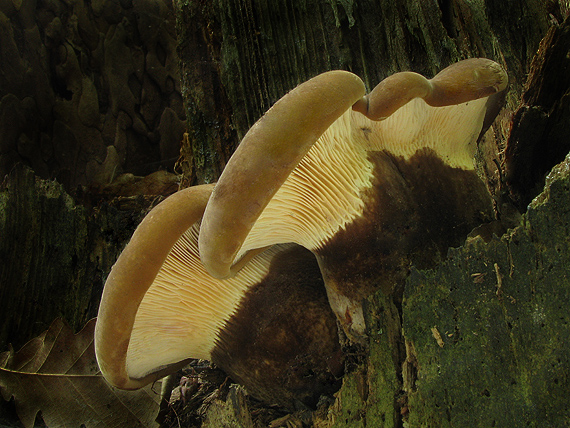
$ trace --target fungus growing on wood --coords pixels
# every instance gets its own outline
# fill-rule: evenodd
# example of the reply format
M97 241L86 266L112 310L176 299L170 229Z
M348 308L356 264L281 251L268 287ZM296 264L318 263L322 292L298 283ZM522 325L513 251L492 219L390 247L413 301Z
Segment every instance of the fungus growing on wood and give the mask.
M225 168L206 207L199 235L200 256L208 272L219 278L232 277L259 250L278 243L290 242L299 244L315 253L324 279L330 304L348 335L355 339L361 337L365 330L361 300L378 288L391 293L407 274L412 263L421 268L430 266L446 254L448 247L461 244L471 229L492 218L492 204L489 192L475 171L474 156L479 139L498 111L497 105L507 84L507 75L497 63L486 59L470 59L453 64L429 80L416 73L404 72L388 77L365 97L361 80L349 72L324 73L302 84L281 99L248 132Z
M314 256L304 248L291 244L274 246L256 256L233 278L223 281L212 278L205 270L199 260L197 241L199 222L212 189L211 184L185 189L169 197L150 212L141 223L114 266L106 282L99 311L95 334L96 355L103 375L112 385L125 389L139 388L186 365L193 358L210 360L247 388L250 394L269 403L276 403L292 409L298 401L314 406L321 394L335 392L342 362L335 317L329 307L321 275Z

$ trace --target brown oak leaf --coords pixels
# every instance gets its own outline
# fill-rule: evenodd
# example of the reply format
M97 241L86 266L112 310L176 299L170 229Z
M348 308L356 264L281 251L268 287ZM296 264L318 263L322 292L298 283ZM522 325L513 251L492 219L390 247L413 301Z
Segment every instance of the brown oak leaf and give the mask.
M95 326L95 318L88 322L80 333L74 334L70 327L61 319L56 319L47 330L39 336L31 340L17 352L12 349L0 355L0 390L5 400L14 399L17 413L22 423L26 428L33 427L39 411L46 425L51 428L95 427L99 428L118 427L158 427L155 420L159 410L160 396L160 386L149 387L136 391L124 391L111 387L100 374L96 361L93 343L93 334Z

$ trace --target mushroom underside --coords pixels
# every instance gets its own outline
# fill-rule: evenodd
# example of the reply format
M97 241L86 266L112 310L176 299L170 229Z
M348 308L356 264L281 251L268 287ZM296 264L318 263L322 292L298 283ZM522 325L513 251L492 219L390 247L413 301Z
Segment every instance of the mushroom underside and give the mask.
M198 242L199 221L181 233L179 223L188 223L202 213L210 188L190 188L171 196L149 213L138 228L115 266L106 284L96 331L97 356L104 375L113 385L127 389L138 388L179 369L191 359L205 359L213 362L260 400L294 409L299 403L314 407L321 394L329 394L336 390L342 363L336 320L328 304L322 279L316 259L310 251L293 244L275 245L252 258L237 275L227 280L218 280L207 274L199 259ZM188 195L200 196L194 202Z
M177 242L156 279L146 294L137 313L127 355L127 370L132 377L146 377L152 371L174 365L189 357L209 360L225 371L233 380L245 386L251 395L266 402L294 409L300 402L307 406L315 406L321 394L332 394L339 386L336 376L342 363L336 320L329 306L320 270L313 254L300 246L292 245L275 246L253 259L233 279L217 280L206 275L196 256L197 227L193 227ZM195 264L184 273L177 264L182 258L191 258Z
M364 323L360 324L355 332L349 323L356 318L350 311L359 311L361 300L379 288L387 292L398 291L412 263L427 268L444 257L449 247L460 245L470 231L493 216L492 201L488 190L476 173L474 157L478 142L489 125L506 86L506 74L498 64L486 59L473 59L454 64L429 81L414 73L403 73L380 83L374 91L341 115L313 144L302 159L283 160L282 164L290 168L288 176L279 167L279 173L271 179L272 166L261 149L272 150L271 142L245 138L234 156L241 160L239 169L228 167L223 173L206 209L200 233L200 254L207 269L214 275L233 275L252 250L285 242L294 242L311 250L318 258L332 307L347 334L353 338L364 333ZM256 196L229 194L225 186L235 181L256 183ZM259 183L257 170L262 167L267 178ZM266 123L262 118L254 128L258 134ZM275 147L282 148L284 137L280 137ZM250 155L245 163L243 155L246 151ZM290 145L295 146L296 140L291 138ZM389 112L387 119L380 112ZM236 206L245 207L237 213Z
M95 342L103 373L118 387L135 388L177 368L189 358L210 359L261 400L294 408L297 401L314 406L320 394L335 392L342 359L334 313L349 337L358 339L364 332L363 318L356 315L364 298L378 289L398 295L411 264L426 269L445 257L448 247L459 245L473 228L493 217L492 201L487 188L477 175L473 159L477 143L497 110L497 91L504 90L506 75L498 65L488 60L469 60L448 68L429 81L415 73L403 74L355 104L363 89L362 82L349 72L333 72L314 79L295 89L255 124L235 153L210 198L211 187L202 193L191 210L183 196L174 196L164 202L175 211L157 209L132 240L142 242L146 233L153 238L140 250L129 243L105 287ZM400 96L397 88L385 102L373 97L410 75L421 87ZM169 230L167 243L157 241L161 226ZM371 120L387 111L391 114L386 120ZM116 336L117 347L102 342ZM154 272L151 278L142 276L141 272Z
M245 386L252 395L268 403L277 403L289 408L298 408L298 402L310 407L315 407L321 395L331 395L338 389L343 370L343 355L339 345L336 319L329 306L320 270L313 254L299 245L290 247L274 258L268 274L264 280L250 289L242 300L239 307L220 333L218 341L212 352L212 361L231 375L234 380Z
M440 175L461 175L461 170L476 178L474 156L486 113L486 100L482 99L448 107L430 107L421 99L414 99L384 121L375 122L354 111L347 111L321 136L280 187L252 227L235 258L237 262L251 250L285 242L294 242L316 253L337 234L349 228L362 217L367 217L371 225L379 218L378 214L371 218L369 212L374 211L386 217L393 217L390 211L392 203L389 199L403 199L416 189L405 190L406 185L398 185L398 179L392 170L411 165L424 171L422 180L412 184L413 178L402 177L412 186L429 188L427 183L435 183ZM376 192L386 192L382 186L397 187L380 202L372 195ZM442 186L433 189L429 199L437 200L439 190L447 191ZM387 163L379 159L384 155L393 160ZM439 209L434 205L436 214ZM396 181L392 186L390 180Z

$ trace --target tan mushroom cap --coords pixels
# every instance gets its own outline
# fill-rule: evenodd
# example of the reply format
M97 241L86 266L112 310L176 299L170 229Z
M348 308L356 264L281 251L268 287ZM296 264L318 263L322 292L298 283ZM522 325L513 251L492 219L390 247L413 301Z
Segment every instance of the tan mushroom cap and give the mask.
M346 71L331 71L317 76L294 89L277 102L247 133L225 168L212 194L212 202L207 209L201 228L199 241L201 260L214 277L223 278L231 276L231 267L244 239L268 202L318 138L343 113L365 94L364 85L360 78ZM223 201L224 209L220 210L218 201Z
M483 58L473 58L458 62L444 69L431 79L427 79L422 75L412 72L403 72L397 73L385 79L376 86L371 93L356 103L352 108L373 120L380 120L391 116L394 112L414 98L422 98L429 106L438 107L461 104L476 99L487 97L505 89L507 85L507 76L501 66L493 61Z
M205 185L185 189L169 197L150 212L141 223L114 266L105 284L95 332L95 346L98 363L105 378L113 385L125 389L136 389L180 368L191 358L209 359L221 329L237 308L247 289L265 277L272 257L281 250L276 247L253 259L240 273L230 280L221 282L208 275L199 260L197 241L200 220L213 186Z
M268 135L264 139L246 138L235 152L222 176L206 209L200 233L200 256L211 275L223 277L230 275L244 264L239 262L248 256L248 252L281 242L294 242L312 250L320 249L340 230L363 214L364 207L363 194L374 185L374 166L369 157L370 152L384 151L408 159L420 150L431 150L451 167L473 170L476 146L484 121L489 96L506 88L507 75L499 65L487 59L473 59L460 62L447 68L430 80L416 73L399 73L384 80L367 96L354 103L353 109L347 108L311 146L312 138L286 138L289 134L281 129L275 141L276 147L288 146L288 151L296 153L290 157L285 152L276 162L271 151L273 122L287 123L289 110L295 110L295 103L285 103L273 112L269 122L263 118L252 128L253 134ZM299 140L303 149L289 148ZM299 160L299 151L307 154Z
M103 375L115 386L126 388L137 388L151 381L146 379L134 379L127 373L126 358L135 318L140 304L161 268L173 245L184 232L200 219L213 186L209 185L184 190L173 195L154 208L143 220L113 267L106 282L101 301L95 333L95 346L98 362Z

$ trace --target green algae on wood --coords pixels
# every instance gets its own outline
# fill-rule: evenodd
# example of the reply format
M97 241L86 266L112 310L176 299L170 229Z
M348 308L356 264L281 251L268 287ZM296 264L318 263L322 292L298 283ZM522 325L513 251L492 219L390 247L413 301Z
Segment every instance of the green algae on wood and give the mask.
M368 309L366 313L366 320L369 331L369 342L366 362L344 377L343 385L337 396L337 400L333 407L331 412L334 428L380 427L387 428L399 426L401 406L401 386L398 378L399 366L399 343L400 328L399 313L391 298L379 292L368 299Z
M570 420L570 413L566 401L570 387L570 331L568 307L570 300L570 243L568 236L570 225L569 172L570 158L553 170L544 192L531 204L522 224L503 236L485 244L480 238L467 243L465 247L450 251L449 259L434 271L423 272L415 271L408 280L403 307L404 337L414 345L418 376L410 380L414 390L408 391L409 427L505 426L566 426ZM434 328L440 333L441 344L434 335Z

